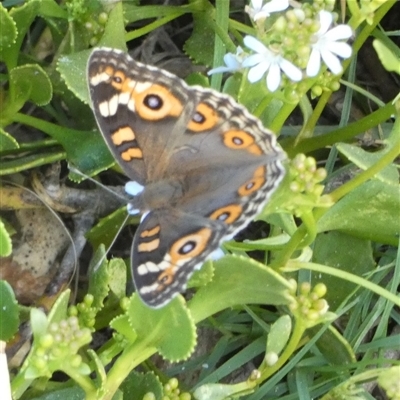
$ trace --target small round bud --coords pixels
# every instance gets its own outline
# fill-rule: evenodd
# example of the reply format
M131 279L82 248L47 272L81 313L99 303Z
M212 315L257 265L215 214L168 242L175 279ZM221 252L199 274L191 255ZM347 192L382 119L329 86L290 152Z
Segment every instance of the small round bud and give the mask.
M265 356L265 360L268 366L272 366L275 365L279 358L278 354L274 352L268 352Z
M291 191L295 193L299 193L301 190L301 188L298 182L291 182L289 186Z
M125 312L128 309L130 301L128 297L123 297L120 301L120 306Z
M320 315L322 315L326 313L329 308L328 302L324 299L320 299L313 303L313 305L314 309L318 311Z
M70 358L70 365L75 368L76 368L80 366L82 362L82 357L80 355L76 354Z
M153 392L149 392L147 393L143 396L143 400L156 400L156 397L154 393Z
M53 335L54 339L55 342L60 343L63 341L63 336L59 333L57 333Z
M92 47L97 45L98 41L98 38L94 37L92 37L89 41L89 42Z
M100 13L98 17L98 21L101 25L105 25L107 23L108 19L108 14L104 12Z
M54 344L54 340L53 335L48 333L40 337L40 338L39 342L41 347L45 349L49 348Z
M308 320L311 321L316 321L319 317L319 313L314 310L309 310L306 314Z
M76 306L70 306L68 310L68 314L71 316L77 316L78 314L78 310Z
M177 378L171 378L168 382L171 388L174 389L178 388L179 384L179 382Z
M94 298L94 296L90 294L86 294L83 300L84 304L85 304L89 307L93 304Z
M59 322L59 326L63 332L65 330L68 328L68 324L67 320L62 320Z
M327 288L325 284L323 283L317 283L313 289L313 292L317 294L320 298L326 295L327 291Z
M308 282L302 282L300 286L300 290L301 294L305 295L309 293L311 289L311 284Z
M284 33L287 29L287 20L282 16L281 16L275 21L274 25L274 29L278 32L280 32Z
M296 8L292 10L294 13L296 17L297 21L302 22L305 20L306 16L304 11L300 8Z
M43 357L35 357L32 361L33 365L38 369L41 370L45 370L47 365L47 360Z
M251 381L255 381L260 379L261 377L261 373L258 369L254 369L251 373L249 378Z

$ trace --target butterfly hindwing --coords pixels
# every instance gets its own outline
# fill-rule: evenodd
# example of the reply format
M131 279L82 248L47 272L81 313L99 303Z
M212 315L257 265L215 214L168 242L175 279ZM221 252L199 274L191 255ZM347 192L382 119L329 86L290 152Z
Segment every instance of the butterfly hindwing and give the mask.
M174 296L184 291L188 280L194 271L199 268L211 253L217 249L226 231L224 224L198 217L178 211L162 209L148 213L136 231L132 247L132 269L135 286L139 295L145 303L155 308L160 307L171 300Z

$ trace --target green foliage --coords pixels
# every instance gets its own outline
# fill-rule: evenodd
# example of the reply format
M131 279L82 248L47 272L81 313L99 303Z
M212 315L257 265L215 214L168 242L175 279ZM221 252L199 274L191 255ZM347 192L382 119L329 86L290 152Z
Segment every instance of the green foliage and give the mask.
M12 250L12 244L10 236L7 230L5 225L1 219L0 221L0 257L6 257L10 255Z
M345 75L334 75L324 69L316 76L293 82L286 76L276 92L269 91L264 78L256 82L248 81L248 69L239 69L224 81L220 75L191 74L187 82L220 89L236 98L274 132L291 132L280 141L289 156L285 180L258 218L264 230L253 239L224 243L225 256L217 261L208 261L187 285L193 293L187 303L181 295L159 310L147 308L135 294L127 297L128 265L120 258L107 259L107 250L127 215L123 208L101 219L86 235L94 251L88 270L87 285L81 286L75 302L68 289L61 292L48 313L33 304L29 310L19 305L8 282L0 281L0 339L11 343L21 322L29 322L34 337L28 356L12 378L13 399L139 399L213 399L244 398L248 400L308 398L367 398L362 383L375 380L391 399L398 400L398 367L383 351L398 346L398 335L391 338L386 329L400 320L394 305L400 306L398 295L400 259L398 254L400 195L397 160L400 148L399 99L384 103L355 82L356 54L370 35L377 38L373 44L385 69L399 74L399 48L379 26L384 16L392 10L395 0L362 2L348 0L348 23L357 33L352 48L354 58L343 61ZM245 25L230 14L229 1L192 0L181 6L140 5L140 1L115 2L72 0L29 0L10 9L10 2L0 3L0 61L6 66L0 77L0 175L7 176L59 161L66 161L92 177L114 165L113 159L95 127L87 90L86 67L91 45L107 46L124 50L132 49L145 35L181 17L193 20L192 32L181 45L188 57L200 66L220 66L227 51L234 53L247 33L276 46L283 36L293 61L304 69L308 51L297 42L301 28L309 23L309 37L317 31L312 18L320 8L333 11L333 1L302 2L305 21L299 10ZM334 92L344 83L347 87L340 124L323 128L316 124ZM360 98L377 103L377 109L349 124L354 91ZM360 146L355 136L386 122L376 143L380 150ZM12 255L11 237L0 220L0 256ZM15 134L15 126L42 133L41 139L28 141ZM302 127L281 128L297 107L301 111ZM196 346L205 347L202 329L214 332L209 349L196 353ZM231 371L246 368L252 362L253 368L231 385ZM106 331L106 337L100 345L93 345L95 337ZM59 382L53 374L59 370L69 378ZM153 357L156 353L171 365L166 366ZM70 180L81 181L81 177L70 171ZM265 221L272 226L266 235ZM343 174L347 179L337 184Z
M5 281L1 279L0 284L0 340L6 342L13 338L13 336L17 333L19 324L19 312L16 299L13 291L10 285Z

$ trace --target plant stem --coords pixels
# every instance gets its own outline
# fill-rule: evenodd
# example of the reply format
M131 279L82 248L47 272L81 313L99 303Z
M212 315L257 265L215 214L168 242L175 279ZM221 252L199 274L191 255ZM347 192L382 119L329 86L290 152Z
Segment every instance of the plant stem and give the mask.
M127 347L121 355L116 360L108 374L103 390L104 395L97 400L111 400L115 393L129 373L137 366L146 360L156 352L156 348L149 346L147 340L138 340Z

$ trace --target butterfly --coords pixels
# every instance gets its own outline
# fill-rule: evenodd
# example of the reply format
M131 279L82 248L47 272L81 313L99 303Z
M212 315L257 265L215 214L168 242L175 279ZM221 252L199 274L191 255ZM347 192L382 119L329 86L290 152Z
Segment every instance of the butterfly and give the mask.
M184 290L189 278L205 261L215 255L223 241L230 239L247 225L261 210L284 176L284 153L277 144L274 134L262 126L261 122L231 97L213 90L197 86L189 86L180 78L164 70L138 62L122 51L108 48L95 48L88 61L87 77L91 103L98 126L113 156L131 181L126 184L126 192L133 197L128 202L129 214L144 213L133 240L131 258L132 273L136 291L145 304L158 309Z

